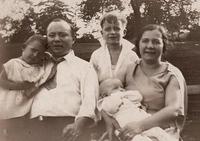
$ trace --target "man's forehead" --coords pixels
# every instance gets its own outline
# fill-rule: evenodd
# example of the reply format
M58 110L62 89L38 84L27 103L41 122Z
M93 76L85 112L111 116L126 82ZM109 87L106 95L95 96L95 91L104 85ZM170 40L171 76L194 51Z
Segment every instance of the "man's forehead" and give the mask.
M71 30L71 28L69 24L67 22L63 21L54 21L56 22L51 22L48 27L47 30L47 32L51 31L55 29L67 30Z

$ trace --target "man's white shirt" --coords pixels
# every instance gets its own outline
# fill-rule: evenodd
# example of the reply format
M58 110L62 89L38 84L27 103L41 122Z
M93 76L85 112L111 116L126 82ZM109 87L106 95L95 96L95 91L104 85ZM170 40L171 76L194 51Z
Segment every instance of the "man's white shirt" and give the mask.
M75 56L73 51L70 51L65 57L64 55L65 60L58 64L57 68L56 79L57 86L53 89L48 90L44 86L35 97L32 105L31 114L31 118L42 116L54 116L58 117L63 116L71 116L76 118L81 117L86 117L95 118L95 113L96 103L98 96L98 81L96 73L92 66L87 62Z

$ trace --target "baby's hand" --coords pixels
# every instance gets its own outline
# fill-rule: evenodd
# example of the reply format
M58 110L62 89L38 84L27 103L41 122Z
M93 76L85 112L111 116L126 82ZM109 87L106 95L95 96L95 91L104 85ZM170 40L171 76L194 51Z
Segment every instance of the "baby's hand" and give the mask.
M100 93L100 99L101 99L108 96L106 93L102 93L101 95Z

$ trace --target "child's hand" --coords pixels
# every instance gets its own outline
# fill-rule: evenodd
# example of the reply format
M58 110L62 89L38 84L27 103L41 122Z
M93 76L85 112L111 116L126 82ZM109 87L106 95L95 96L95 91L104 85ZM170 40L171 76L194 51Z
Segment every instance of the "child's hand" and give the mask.
M25 90L35 87L35 83L34 82L30 82L26 81L21 83L21 87Z
M30 98L36 94L38 89L40 88L38 88L34 86L34 87L31 88L24 91L24 94L29 98Z

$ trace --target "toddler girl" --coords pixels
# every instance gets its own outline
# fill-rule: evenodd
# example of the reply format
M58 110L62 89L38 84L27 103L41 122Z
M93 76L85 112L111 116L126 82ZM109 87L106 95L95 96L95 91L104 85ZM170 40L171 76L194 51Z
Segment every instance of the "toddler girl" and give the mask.
M44 54L47 49L47 45L46 38L40 35L33 35L24 43L24 47L22 49L22 54L19 58L15 58L10 60L4 64L2 71L0 75L0 125L1 123L0 130L0 140L2 140L2 134L9 135L9 140L17 140L16 138L23 135L19 135L12 138L12 134L17 134L23 130L25 130L25 122L26 116L29 112L33 101L34 95L42 84L43 84L54 76L55 72L54 68L54 64L50 61L44 59L46 55Z

